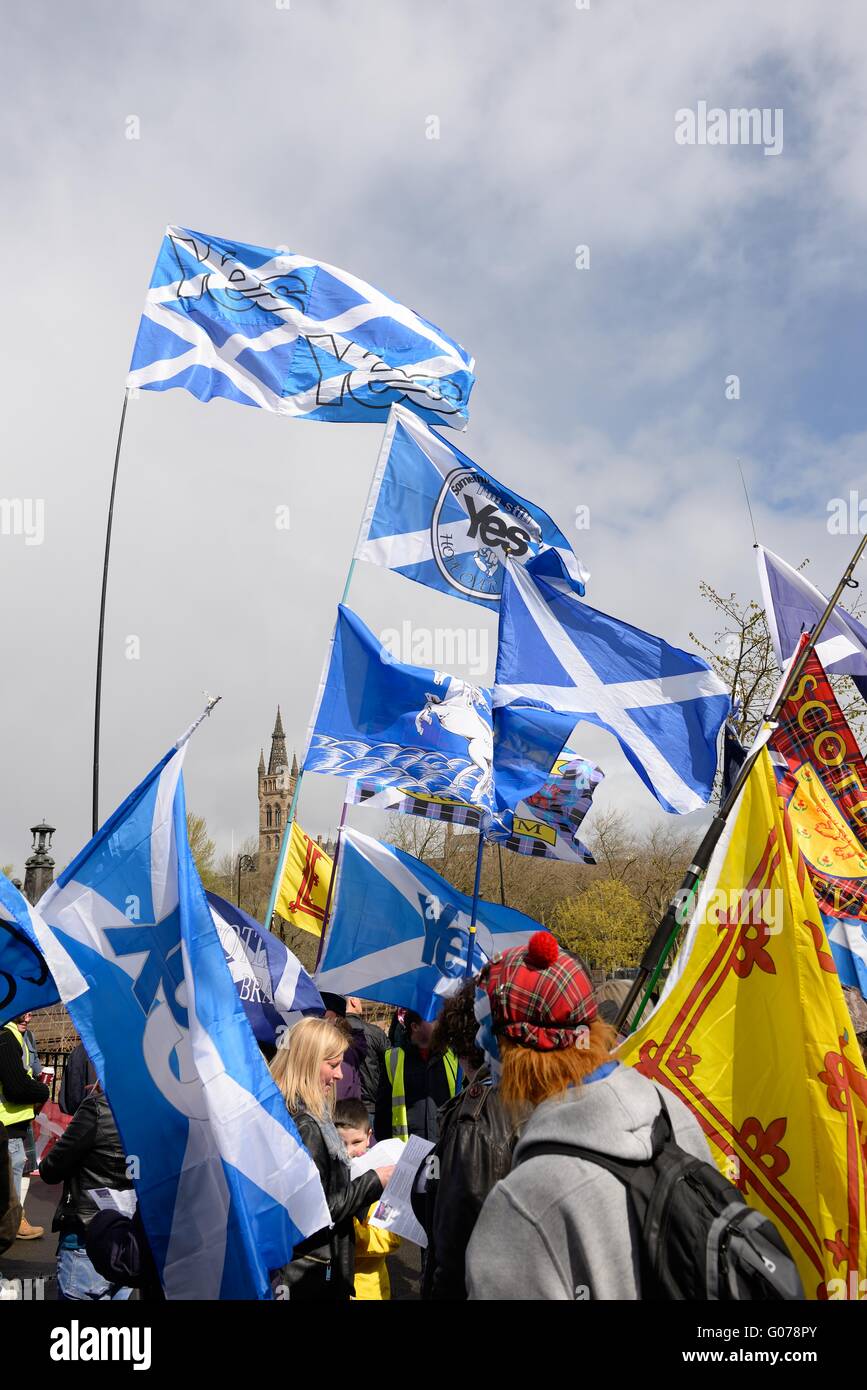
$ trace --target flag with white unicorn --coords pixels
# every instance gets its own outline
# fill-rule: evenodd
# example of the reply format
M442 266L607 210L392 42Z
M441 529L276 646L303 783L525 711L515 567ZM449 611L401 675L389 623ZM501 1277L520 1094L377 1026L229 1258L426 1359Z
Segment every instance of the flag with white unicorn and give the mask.
M245 1015L188 845L182 771L187 734L137 787L42 897L35 933L112 1108L130 1164L145 1228L167 1297L175 1299L269 1299L269 1271L287 1262L296 1243L331 1223L319 1177L264 1062Z
M436 1017L444 997L460 987L467 969L472 901L421 860L351 829L343 829L334 900L322 958L315 979L320 990L359 997L413 1009L426 1019ZM476 974L495 953L526 943L540 925L517 910L480 900L477 911L477 931L473 949L472 974Z
M427 419L464 429L473 377L473 358L443 331L408 308L346 271L287 249L270 249L169 226L162 242L141 319L128 378L128 387L154 391L183 388L204 402L217 397L287 415L337 422L384 422L392 403L401 402Z
M575 555L567 539L544 510L510 490L406 409L395 405L390 414L354 556L385 567L426 586L498 610L506 557L521 565L546 552L560 571L582 592L589 574Z
M579 720L591 721L614 734L629 762L658 801L669 812L688 813L707 804L717 767L717 736L731 706L726 688L704 662L654 636L600 612L521 567L509 564L504 584L495 688L495 759L498 796L536 778L541 766L552 763Z
M414 791L457 796L486 812L493 806L491 691L444 672L400 663L353 612L341 604L311 723L304 770L375 782L380 788L395 785Z

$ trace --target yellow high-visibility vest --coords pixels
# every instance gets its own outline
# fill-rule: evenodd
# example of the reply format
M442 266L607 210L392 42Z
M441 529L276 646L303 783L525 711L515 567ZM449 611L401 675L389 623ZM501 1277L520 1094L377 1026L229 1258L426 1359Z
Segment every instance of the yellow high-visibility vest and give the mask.
M0 1087L0 1123L6 1126L20 1124L33 1119L36 1112L34 1103L15 1104L7 1101ZM15 1023L10 1022L4 1025L13 1035L21 1048L22 1060L26 1067L24 1042L21 1031Z
M392 1048L386 1053L385 1062L392 1093L392 1137L407 1141L409 1135L404 1076L405 1056L404 1050L400 1048ZM450 1048L442 1057L451 1098L455 1096L458 1067L457 1057Z

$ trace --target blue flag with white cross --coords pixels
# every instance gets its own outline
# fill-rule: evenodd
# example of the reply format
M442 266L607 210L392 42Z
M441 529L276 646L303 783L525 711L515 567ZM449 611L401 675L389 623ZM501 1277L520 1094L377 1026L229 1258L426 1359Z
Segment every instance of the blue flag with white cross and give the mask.
M166 230L144 306L127 381L128 387L154 391L183 388L204 402L217 397L287 415L337 422L384 422L393 403L401 402L424 418L464 429L474 377L472 357L443 331L402 304L345 270L285 249L269 249L170 226Z
M404 408L396 405L389 418L354 556L382 566L429 587L498 611L507 557L520 564L545 559L553 566L552 575L562 573L581 594L589 575L561 530L541 508L512 491Z
M185 743L181 740L131 794L43 896L33 930L111 1106L131 1167L142 1218L167 1298L188 1299L270 1299L269 1272L288 1261L296 1243L331 1223L318 1174L262 1057L244 1011L188 845L182 771Z

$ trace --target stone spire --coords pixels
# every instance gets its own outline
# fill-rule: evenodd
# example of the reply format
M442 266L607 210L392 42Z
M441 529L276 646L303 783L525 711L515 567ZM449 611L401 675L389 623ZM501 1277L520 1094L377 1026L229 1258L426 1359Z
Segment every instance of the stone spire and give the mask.
M288 760L285 737L279 704L278 706L275 726L272 735L272 742L267 772L269 776L276 774L278 769L288 767Z
M293 779L297 779L299 773L299 769L295 753L293 750L293 755L291 769L291 775Z
M260 779L265 774L266 768L263 750L260 748L260 757L258 767L258 771Z

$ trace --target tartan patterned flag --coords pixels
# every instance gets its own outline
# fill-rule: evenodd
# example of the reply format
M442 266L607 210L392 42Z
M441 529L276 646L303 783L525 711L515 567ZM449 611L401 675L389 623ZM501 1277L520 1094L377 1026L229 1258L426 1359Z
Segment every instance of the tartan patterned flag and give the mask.
M768 750L764 748L714 854L687 937L657 1009L620 1050L619 1057L679 1096L699 1120L721 1171L736 1183L750 1205L767 1215L780 1232L798 1266L808 1298L858 1299L860 1282L867 1274L867 1077L796 834L779 797Z
M867 995L867 769L854 736L843 715L819 658L811 651L796 687L782 709L770 746L789 770L776 772L817 899L841 982Z
M293 821L284 859L281 879L275 901L275 913L289 924L316 936L321 936L325 909L332 870L332 860L315 841L303 831L297 821Z
M555 761L547 784L513 810L496 814L485 827L486 839L519 854L567 862L592 864L596 861L576 833L591 806L594 792L603 778L602 772L587 761L570 754ZM360 780L350 784L346 801L376 809L415 815L477 830L483 816L478 807L452 797L423 795L398 787L381 788L375 780Z

